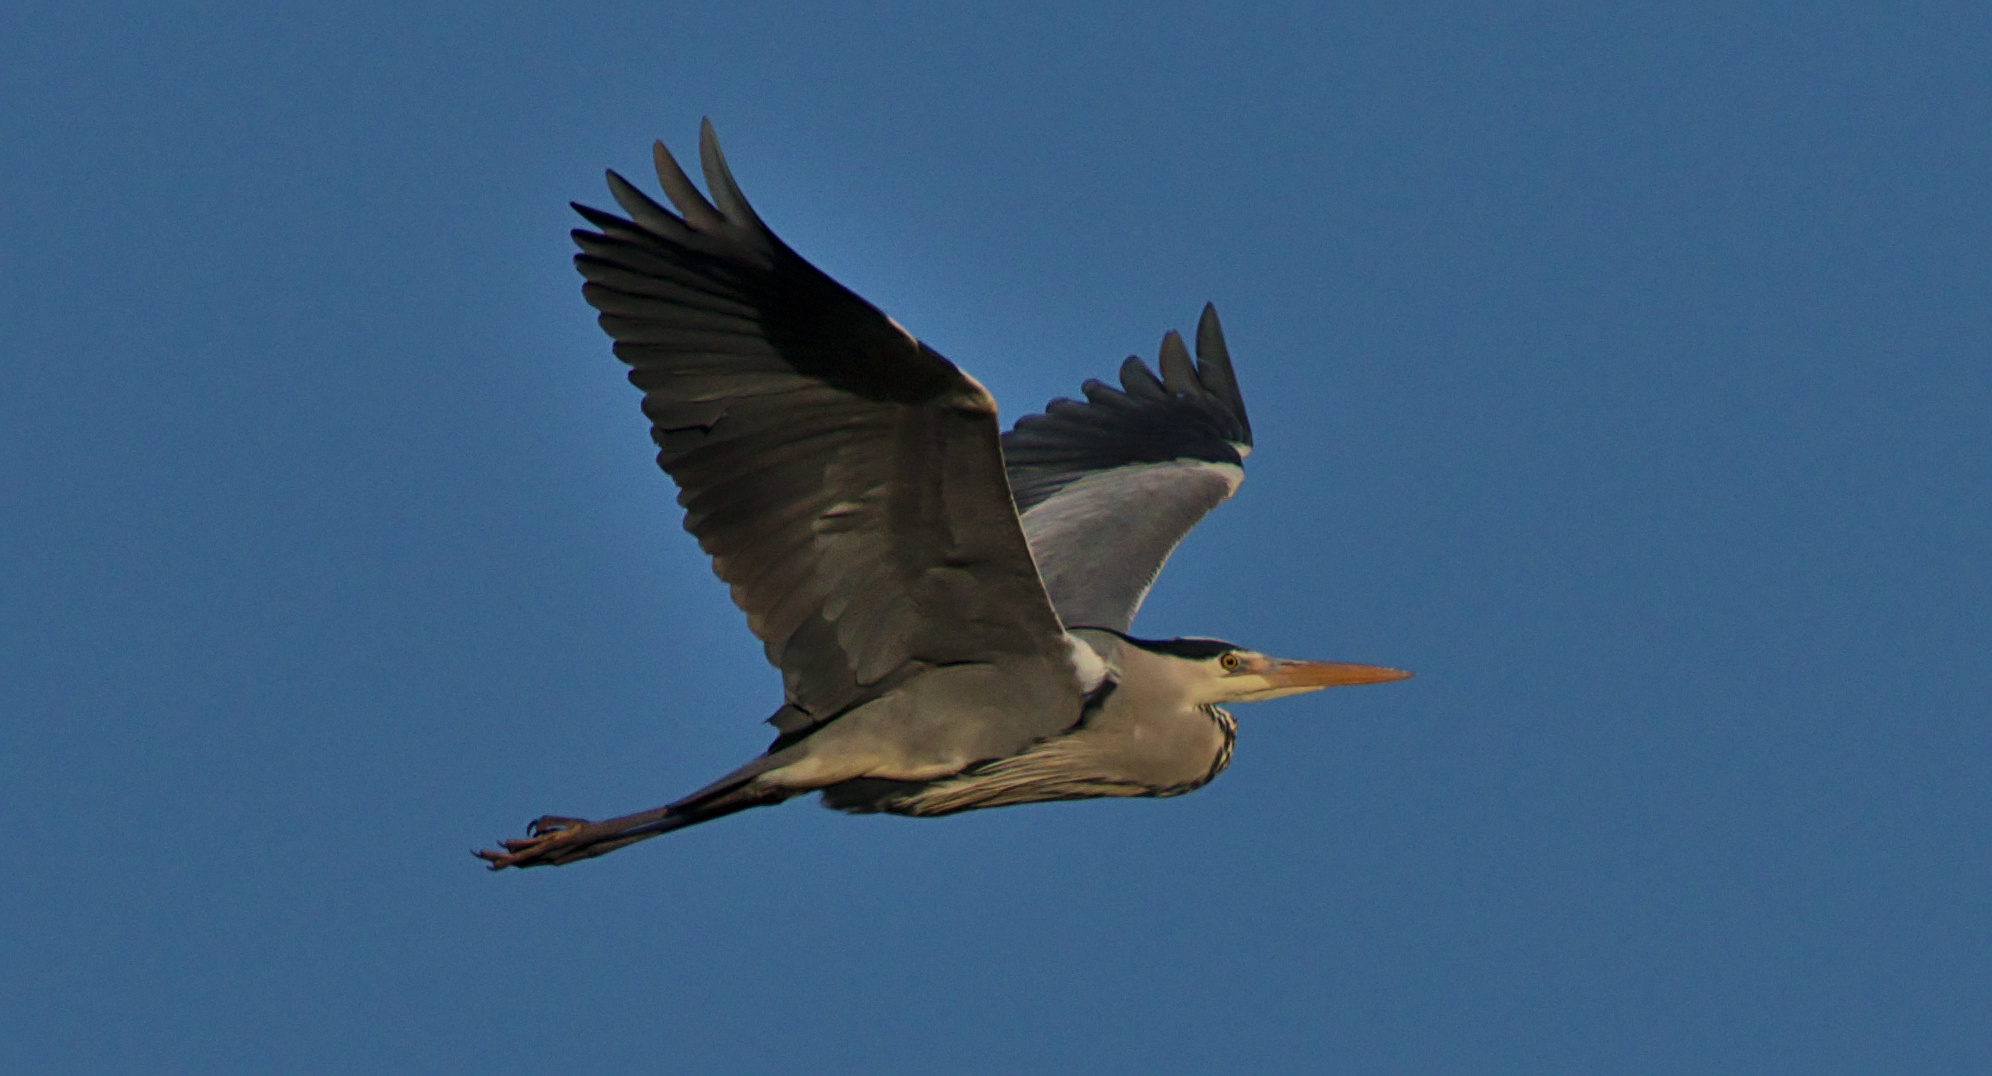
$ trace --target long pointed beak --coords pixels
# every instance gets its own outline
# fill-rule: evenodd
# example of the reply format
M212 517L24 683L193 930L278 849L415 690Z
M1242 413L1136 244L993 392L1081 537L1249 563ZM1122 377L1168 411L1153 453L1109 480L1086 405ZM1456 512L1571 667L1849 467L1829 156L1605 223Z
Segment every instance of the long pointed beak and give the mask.
M1413 677L1412 672L1386 667L1352 663L1275 659L1270 668L1262 674L1277 690L1307 689L1388 682Z

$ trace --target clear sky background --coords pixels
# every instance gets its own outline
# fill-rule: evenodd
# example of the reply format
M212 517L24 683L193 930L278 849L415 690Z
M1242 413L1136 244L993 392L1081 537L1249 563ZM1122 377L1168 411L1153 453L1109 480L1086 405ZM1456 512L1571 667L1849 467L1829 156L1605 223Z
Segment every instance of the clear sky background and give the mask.
M883 1072L1841 1073L1985 1071L1992 1062L1992 569L1992 9L1982 4L1424 4L1331 6L808 4L9 5L0 22L0 788L10 836L0 896L0 1069L11 1072ZM490 875L469 855L545 811L603 816L669 800L761 750L780 685L679 520L636 404L569 267L570 198L606 205L602 168L643 177L654 136L689 154L709 113L748 196L787 241L988 384L1014 420L1219 305L1260 441L1245 487L1179 550L1136 628L1417 670L1417 680L1243 707L1236 764L1185 799L1024 807L937 820L840 817L804 801L733 817L571 868Z

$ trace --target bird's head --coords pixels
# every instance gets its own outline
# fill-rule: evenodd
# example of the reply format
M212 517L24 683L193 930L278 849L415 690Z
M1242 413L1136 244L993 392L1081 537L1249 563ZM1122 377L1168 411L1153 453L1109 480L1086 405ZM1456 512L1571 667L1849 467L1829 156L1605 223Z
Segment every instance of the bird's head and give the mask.
M1388 682L1412 677L1411 672L1380 666L1352 663L1276 658L1222 640L1191 638L1137 644L1152 652L1168 655L1184 686L1199 704L1263 701L1338 686Z

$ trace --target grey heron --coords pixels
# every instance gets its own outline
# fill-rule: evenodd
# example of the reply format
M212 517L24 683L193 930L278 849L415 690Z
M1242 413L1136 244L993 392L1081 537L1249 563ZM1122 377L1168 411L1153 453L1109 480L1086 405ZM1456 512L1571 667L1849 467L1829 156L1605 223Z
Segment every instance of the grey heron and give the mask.
M1120 388L1087 380L1081 400L1059 399L1000 434L995 402L981 384L791 250L765 226L738 189L708 121L700 129L703 196L660 142L653 146L657 175L673 213L611 170L607 184L626 217L575 204L593 230L574 230L585 294L642 396L662 468L676 481L685 521L783 678L784 701L768 721L778 733L766 752L690 795L651 810L602 821L544 815L522 837L476 854L495 868L566 864L720 816L816 791L829 808L923 816L1050 800L1183 794L1206 784L1229 764L1237 727L1223 705L1410 676L1382 666L1275 658L1217 639L1141 640L1128 632L1157 572L1188 530L1238 487L1252 434L1215 310L1204 307L1192 356L1177 332L1163 336L1158 375L1134 356L1120 366Z

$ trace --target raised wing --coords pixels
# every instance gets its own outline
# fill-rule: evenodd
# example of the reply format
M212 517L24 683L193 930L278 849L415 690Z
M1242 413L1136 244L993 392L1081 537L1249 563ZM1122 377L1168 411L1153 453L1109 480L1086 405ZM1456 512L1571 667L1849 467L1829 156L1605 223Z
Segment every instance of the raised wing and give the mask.
M1002 438L1010 482L1045 587L1065 625L1102 627L1125 632L1168 556L1197 522L1238 487L1252 442L1250 426L1214 308L1207 304L1199 321L1195 363L1176 331L1165 334L1160 351L1161 378L1132 355L1121 366L1122 390L1091 379L1081 387L1087 400L1054 399L1042 413L1024 417Z
M699 193L660 142L653 150L660 184L679 212L666 210L611 171L609 188L630 219L575 205L599 231L575 230L585 294L643 396L662 468L677 482L686 522L785 679L786 704L772 720L785 735L798 735L922 667L990 660L1000 654L1065 654L1059 623L1041 586L1006 486L994 403L979 384L788 248L766 228L739 192L708 122L701 128L701 160L712 203Z

